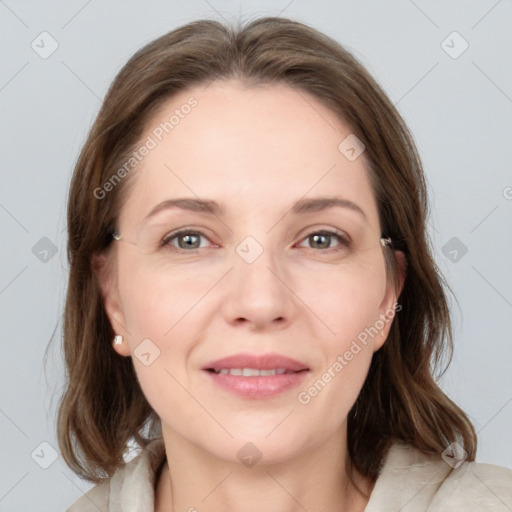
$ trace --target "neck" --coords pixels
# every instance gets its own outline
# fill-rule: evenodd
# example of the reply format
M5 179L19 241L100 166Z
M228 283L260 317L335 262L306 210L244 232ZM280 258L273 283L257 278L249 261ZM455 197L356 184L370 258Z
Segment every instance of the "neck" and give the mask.
M155 512L186 510L207 510L212 512L243 509L248 512L292 512L306 510L360 512L364 510L375 483L364 477L353 468L351 472L345 443L341 443L334 438L313 450L302 453L290 460L247 467L237 462L220 459L190 444L175 434L163 433L168 463L164 467L158 479L155 504Z

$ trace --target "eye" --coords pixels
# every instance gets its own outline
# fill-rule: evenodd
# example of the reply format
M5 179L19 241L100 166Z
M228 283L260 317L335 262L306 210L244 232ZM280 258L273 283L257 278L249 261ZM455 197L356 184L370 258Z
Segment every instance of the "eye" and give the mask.
M310 233L303 241L308 241L313 249L318 249L328 252L335 252L351 247L351 240L346 235L341 232L328 230L321 230ZM334 251L326 251L328 249L332 249L331 243L334 238L338 241L338 245L334 247Z
M323 252L336 252L351 247L351 239L342 232L327 230L319 230L311 233L304 238L302 243L309 242L312 249L317 249ZM209 244L201 245L201 238L209 241L208 237L202 232L197 230L184 229L177 232L169 234L162 239L160 246L179 250L192 251L210 246ZM331 242L336 239L338 244L333 247ZM301 243L298 247L304 247ZM219 245L212 244L216 247Z
M175 233L170 234L163 238L160 245L168 247L173 247L177 249L192 250L201 248L206 246L201 246L201 238L208 239L203 233L199 231L189 230L182 230ZM176 240L178 245L176 246L172 241ZM206 247L209 245L207 243Z

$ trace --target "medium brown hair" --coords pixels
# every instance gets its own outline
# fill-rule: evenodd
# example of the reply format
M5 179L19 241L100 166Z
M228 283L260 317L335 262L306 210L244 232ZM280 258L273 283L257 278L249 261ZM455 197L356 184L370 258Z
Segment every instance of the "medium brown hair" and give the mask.
M351 54L331 38L299 22L283 18L267 17L230 27L208 19L187 24L151 42L136 53L119 72L111 86L76 163L68 196L68 256L70 267L63 327L63 341L68 382L58 410L58 436L60 449L67 464L80 476L95 483L111 475L124 464L123 454L132 440L142 447L159 434L159 418L148 403L138 383L131 358L120 357L111 347L114 331L105 311L101 291L93 266L94 255L108 253L119 210L127 192L131 176L124 178L100 200L94 195L124 163L137 146L149 120L168 98L194 84L206 84L215 80L238 79L249 85L283 83L314 96L339 116L365 145L364 160L377 201L382 232L393 240L393 248L404 252L408 268L399 301L402 309L394 319L387 341L373 356L367 378L348 418L348 447L352 465L365 476L375 481L388 448L395 439L409 443L425 453L439 455L455 440L467 451L470 462L475 458L477 440L475 430L467 416L435 383L445 354L451 362L453 346L449 311L445 291L446 284L434 263L426 230L427 196L422 166L413 139L400 115L375 80ZM397 283L397 264L392 251L385 250L388 278Z

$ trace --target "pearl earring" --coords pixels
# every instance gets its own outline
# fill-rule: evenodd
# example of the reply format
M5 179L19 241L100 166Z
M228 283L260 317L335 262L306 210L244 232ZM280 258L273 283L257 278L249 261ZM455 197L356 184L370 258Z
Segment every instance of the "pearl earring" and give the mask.
M121 335L116 335L113 342L113 345L121 345L123 342L123 336Z

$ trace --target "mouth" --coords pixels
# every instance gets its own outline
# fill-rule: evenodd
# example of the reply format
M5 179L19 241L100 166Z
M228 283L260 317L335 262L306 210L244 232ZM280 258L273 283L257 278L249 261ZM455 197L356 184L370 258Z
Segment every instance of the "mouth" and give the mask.
M311 370L307 365L299 361L277 354L254 355L250 354L237 354L207 364L201 369L210 376L214 383L224 390L246 399L260 399L269 398L299 385Z
M213 368L209 368L205 370L215 374L226 375L233 375L247 377L270 376L287 374L291 374L309 371L309 369L304 369L297 371L290 370L283 368L266 369L248 368L222 368L217 370Z
M228 374L248 377L264 375L268 376L295 373L309 370L309 368L305 363L280 354L271 353L265 354L255 354L241 353L225 357L209 363L201 369L219 374Z

